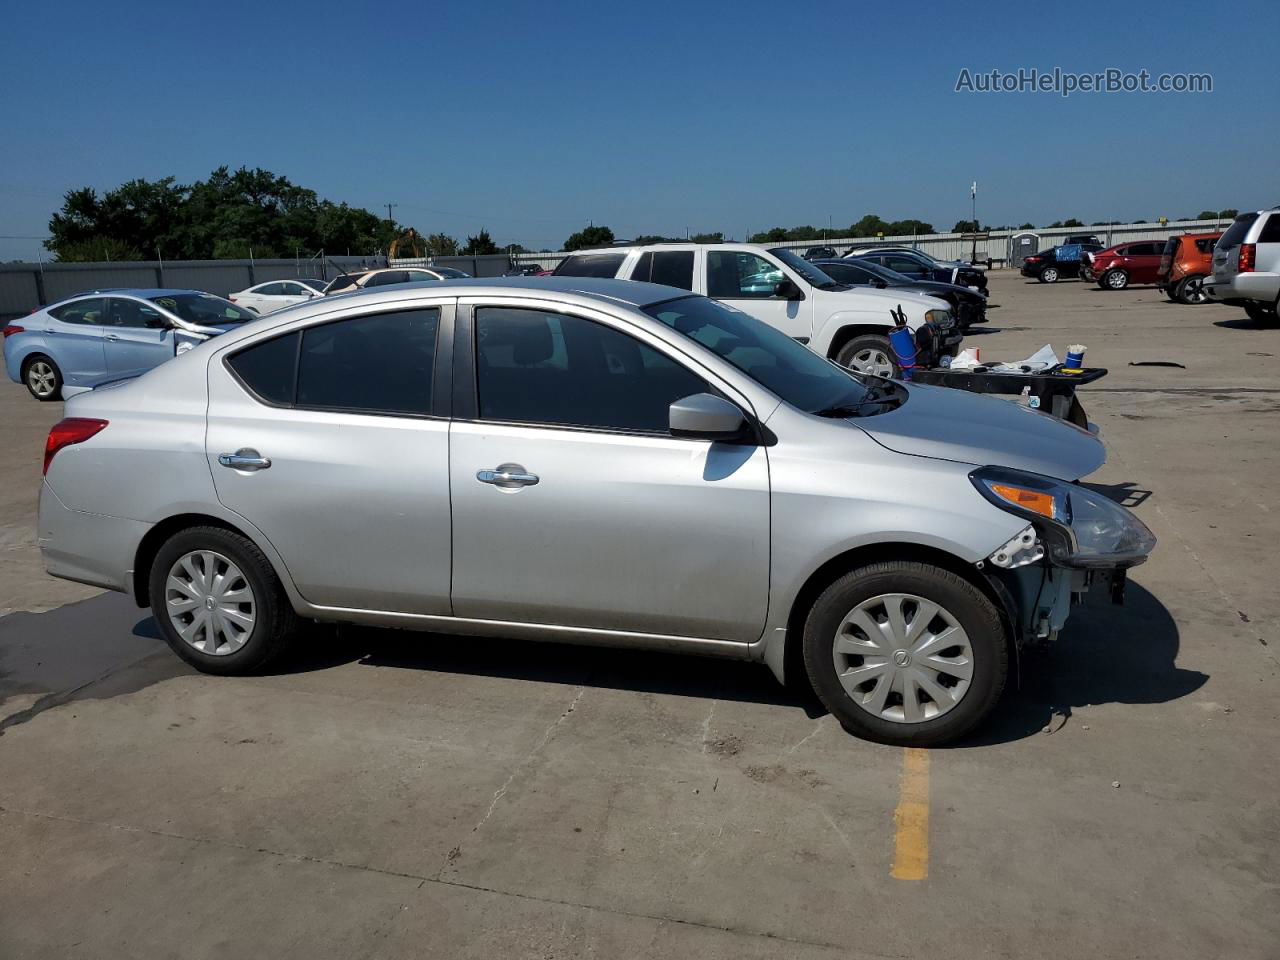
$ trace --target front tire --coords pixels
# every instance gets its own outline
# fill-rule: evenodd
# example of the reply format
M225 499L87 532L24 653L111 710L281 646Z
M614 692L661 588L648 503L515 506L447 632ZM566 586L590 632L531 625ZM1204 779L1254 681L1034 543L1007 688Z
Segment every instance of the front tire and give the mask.
M1104 289L1117 290L1123 290L1129 285L1129 276L1126 270L1116 268L1109 270L1103 274L1099 281L1099 285Z
M996 607L975 585L948 570L912 560L875 563L845 574L822 593L808 615L802 636L805 668L816 695L849 732L864 739L900 746L939 746L966 735L991 714L1002 694L1008 674L1009 644Z
M870 334L864 334L853 338L838 351L834 361L840 365L855 371L893 379L900 378L902 374L901 367L888 337Z
M1040 271L1038 278L1041 283L1056 283L1059 278L1059 270L1055 267L1046 267Z
M24 361L21 372L23 381L31 395L38 401L48 402L62 399L63 377L56 363L50 358L41 354L35 354Z
M1204 275L1188 275L1179 281L1173 291L1173 298L1182 304L1193 305L1203 304L1207 300L1207 296L1203 289Z
M164 639L177 655L203 672L224 675L242 675L257 672L286 650L297 627L297 617L279 580L262 551L248 539L224 528L204 526L181 531L169 539L156 554L149 576L151 609Z

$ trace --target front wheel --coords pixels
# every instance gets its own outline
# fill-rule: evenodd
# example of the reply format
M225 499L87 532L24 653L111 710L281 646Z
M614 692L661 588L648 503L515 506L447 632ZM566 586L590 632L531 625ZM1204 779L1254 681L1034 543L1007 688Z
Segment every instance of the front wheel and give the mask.
M838 351L835 360L839 365L855 371L887 378L900 378L901 368L896 359L896 355L888 338L883 336L867 334L855 337Z
M1207 296L1203 288L1204 275L1189 275L1179 281L1173 291L1173 298L1182 304L1193 305L1201 304L1207 301Z
M279 580L264 554L248 539L224 528L195 527L175 534L160 548L153 562L149 580L151 609L164 639L178 656L207 674L240 675L256 672L285 650L297 626L297 617Z
M1041 283L1054 283L1058 281L1059 277L1059 272L1057 268L1053 267L1045 267L1040 273L1038 278Z
M995 605L973 584L948 570L911 560L876 563L848 573L823 591L810 612L803 633L803 653L807 673L816 695L850 733L866 739L899 746L938 746L968 734L992 712L1003 690L1008 674L1009 644Z
M1124 269L1112 269L1103 274L1098 284L1104 289L1119 290L1125 289L1129 283L1129 275Z
M43 402L60 400L63 380L60 370L55 362L47 356L36 354L24 362L22 370L22 379L30 393L36 399Z

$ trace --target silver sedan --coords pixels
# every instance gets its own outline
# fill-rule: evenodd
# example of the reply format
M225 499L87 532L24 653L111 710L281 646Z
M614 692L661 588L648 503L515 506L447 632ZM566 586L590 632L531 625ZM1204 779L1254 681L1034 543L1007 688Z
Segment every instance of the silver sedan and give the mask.
M1076 594L1146 558L1154 538L1127 510L1073 482L1103 463L1103 447L1090 433L1004 400L852 374L741 312L682 290L642 283L574 278L506 278L397 286L280 311L207 342L136 379L74 398L49 438L38 528L49 573L132 593L179 656L210 674L259 670L294 641L299 618L404 627L434 632L643 647L764 662L780 678L807 682L850 732L884 742L927 746L971 731L997 703L1015 645L1056 635Z

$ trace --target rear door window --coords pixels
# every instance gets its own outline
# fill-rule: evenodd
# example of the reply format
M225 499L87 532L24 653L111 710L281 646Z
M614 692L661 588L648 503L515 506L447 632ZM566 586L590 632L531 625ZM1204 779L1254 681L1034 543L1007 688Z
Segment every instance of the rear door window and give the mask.
M707 254L707 296L717 299L767 299L777 297L775 287L786 278L780 266L754 253L742 251L709 250Z
M625 253L610 253L608 254L588 254L571 256L563 261L554 271L555 276L610 278L615 277L625 258Z
M368 315L314 326L259 343L233 354L227 362L240 380L261 399L271 404L377 414L428 415L440 309L429 308Z
M387 271L372 276L365 285L366 288L404 283L409 282L409 275L407 271Z
M65 323L84 325L102 325L105 318L105 298L91 298L76 301L49 309L49 313L58 320Z
M658 251L643 253L631 276L632 280L651 282L679 288L689 291L693 291L694 251Z
M272 282L260 286L256 291L259 295L270 296L281 296L286 294L285 284L280 282Z

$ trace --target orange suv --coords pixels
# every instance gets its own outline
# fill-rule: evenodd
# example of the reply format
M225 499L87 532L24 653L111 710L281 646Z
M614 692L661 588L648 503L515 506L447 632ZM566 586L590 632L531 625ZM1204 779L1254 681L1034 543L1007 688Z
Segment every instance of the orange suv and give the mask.
M1157 274L1157 283L1163 288L1170 299L1185 304L1201 304L1208 299L1202 287L1203 281L1213 273L1212 257L1215 244L1222 234L1216 233L1187 234L1169 237L1164 246Z

